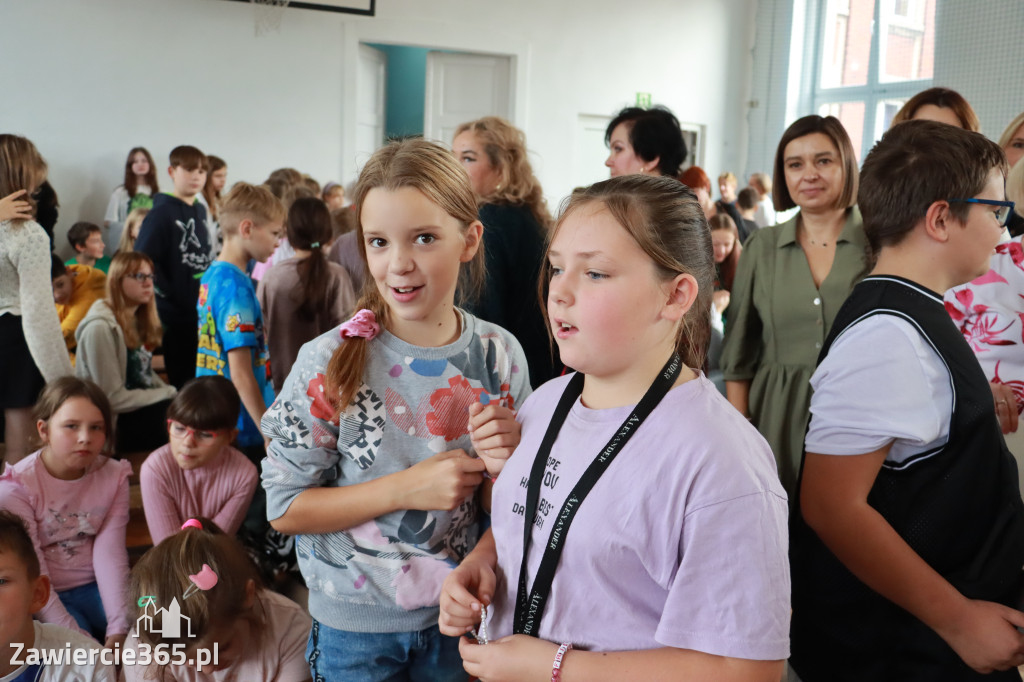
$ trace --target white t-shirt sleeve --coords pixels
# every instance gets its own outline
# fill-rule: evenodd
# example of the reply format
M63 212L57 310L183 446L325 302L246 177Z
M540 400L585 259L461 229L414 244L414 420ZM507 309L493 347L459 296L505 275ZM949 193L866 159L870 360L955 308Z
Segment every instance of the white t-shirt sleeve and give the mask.
M119 186L113 192L110 198L104 220L108 223L123 223L126 217L125 208L130 199L124 186Z
M850 327L837 339L812 377L811 421L805 443L806 451L825 455L857 455L870 453L892 444L886 462L891 465L901 464L913 456L941 446L947 441L953 405L953 393L950 374L939 354L908 320L889 314L876 314Z
M40 682L115 682L118 675L113 665L105 665L96 653L88 662L81 664L70 663L62 665L50 665L44 667ZM78 650L100 650L101 645L86 635L51 624L44 624L37 621L34 625L36 634L35 647L57 652L69 645L72 653Z

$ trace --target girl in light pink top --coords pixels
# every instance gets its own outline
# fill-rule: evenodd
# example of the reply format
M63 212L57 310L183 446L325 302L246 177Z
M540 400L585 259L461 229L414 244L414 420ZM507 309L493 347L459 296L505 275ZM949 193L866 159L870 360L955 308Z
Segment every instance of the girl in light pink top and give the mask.
M111 426L111 408L104 392L91 381L66 376L47 384L36 405L37 429L45 447L8 468L0 478L0 506L19 515L26 523L40 561L41 573L48 576L53 588L47 603L38 615L41 620L88 633L109 648L124 640L128 629L123 602L128 573L128 558L125 539L129 510L129 462L112 460L102 455Z
M283 596L263 588L256 567L239 542L223 533L210 519L189 519L184 528L146 553L132 571L128 595L133 621L133 635L125 647L140 652L142 645L171 652L169 664L138 665L124 667L125 681L155 680L181 682L217 682L263 680L279 682L305 682L312 677L304 654L312 620L302 607ZM178 616L179 636L173 636L168 617Z
M212 375L192 379L177 394L166 411L170 443L149 454L141 469L140 480L146 521L154 545L177 532L188 518L202 516L209 517L229 535L237 533L249 508L258 480L257 468L240 452L229 445L237 434L236 425L240 408L239 395L230 380Z

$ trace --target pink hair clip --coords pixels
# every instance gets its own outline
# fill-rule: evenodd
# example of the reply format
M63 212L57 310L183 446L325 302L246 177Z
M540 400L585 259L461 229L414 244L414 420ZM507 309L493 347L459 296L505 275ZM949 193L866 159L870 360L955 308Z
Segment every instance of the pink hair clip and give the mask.
M204 563L198 574L188 576L191 583L183 594L183 601L199 591L207 591L211 589L218 583L219 577L208 564Z
M183 530L190 527L198 529L203 530L201 522L194 518L191 518L182 524L181 529Z
M361 309L350 319L340 326L340 334L342 339L358 337L370 340L376 337L380 332L380 327L375 318L375 314L371 310L365 309Z

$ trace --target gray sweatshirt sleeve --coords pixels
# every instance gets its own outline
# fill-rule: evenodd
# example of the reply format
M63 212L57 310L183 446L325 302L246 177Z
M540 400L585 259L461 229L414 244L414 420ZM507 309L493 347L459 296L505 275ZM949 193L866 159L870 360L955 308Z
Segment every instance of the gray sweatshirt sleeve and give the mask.
M338 425L332 421L333 409L324 396L324 371L338 342L323 336L303 345L278 397L264 415L261 424L262 433L271 440L263 461L261 477L267 496L267 513L269 521L280 518L299 494L309 488L321 487L338 477L340 456L337 449Z

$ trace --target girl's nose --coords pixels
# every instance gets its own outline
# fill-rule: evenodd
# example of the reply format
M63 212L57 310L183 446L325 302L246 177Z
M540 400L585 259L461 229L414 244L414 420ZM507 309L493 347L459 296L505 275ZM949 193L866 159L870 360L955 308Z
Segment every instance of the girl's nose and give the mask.
M605 166L611 168L613 164L612 158L612 154L610 153L608 157L606 159L604 163Z
M565 282L565 276L552 278L549 287L549 301L556 304L567 305L572 303L572 297L571 292Z
M399 247L391 250L389 262L389 270L393 273L400 274L405 273L413 269L414 265L414 261L410 253L407 249Z

